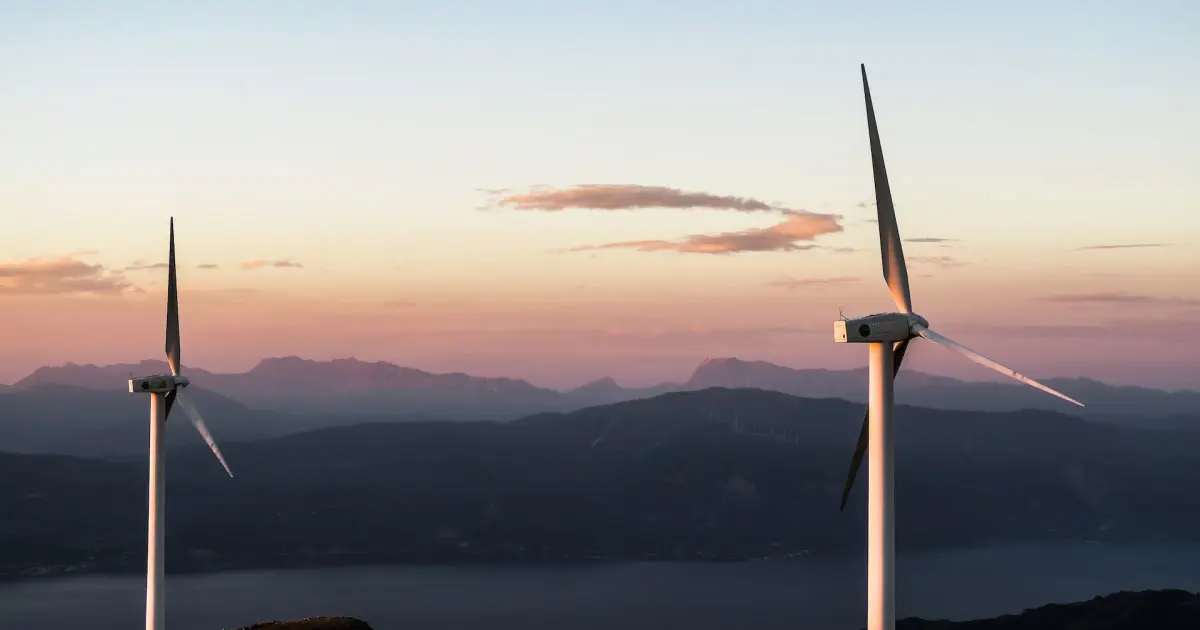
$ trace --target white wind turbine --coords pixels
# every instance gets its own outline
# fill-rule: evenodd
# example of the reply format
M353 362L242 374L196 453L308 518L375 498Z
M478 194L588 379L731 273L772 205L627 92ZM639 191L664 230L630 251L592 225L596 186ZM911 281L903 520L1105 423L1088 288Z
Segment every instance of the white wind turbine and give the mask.
M870 448L868 490L868 630L893 630L895 626L894 557L894 497L893 460L894 440L892 417L894 379L910 340L919 336L965 355L970 360L1080 406L1080 402L999 364L931 330L925 318L912 312L908 278L864 64L861 68L870 141L884 279L900 312L876 314L836 321L834 327L835 342L869 344L869 404L842 496L843 509L865 451Z
M129 392L151 394L150 417L149 483L146 610L145 630L162 630L164 626L164 600L163 593L164 571L165 473L164 433L166 420L174 402L179 404L229 475L233 475L198 411L184 389L189 385L188 379L181 375L178 299L172 217L171 222L168 279L166 335L166 352L171 374L129 379Z

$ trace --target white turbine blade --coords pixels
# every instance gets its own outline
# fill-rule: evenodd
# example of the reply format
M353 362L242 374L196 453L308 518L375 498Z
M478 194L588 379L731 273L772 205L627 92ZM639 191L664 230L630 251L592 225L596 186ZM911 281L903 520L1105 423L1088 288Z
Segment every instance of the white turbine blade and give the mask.
M177 276L176 268L173 226L173 217L171 221L168 272L166 337L165 348L168 362L173 375L179 376L181 356L178 303Z
M882 151L880 139L865 69L865 64L861 64L861 68L868 123L872 162L883 273L890 292L898 308L903 312L912 312L912 307L908 276Z
M919 335L933 342L943 345L964 355L971 360L1034 387L1082 407L1084 404L1072 398L1054 390L1038 382L985 357L970 349L946 337L926 328L918 327L917 331Z
M206 426L202 417L183 388L178 388L176 398L185 413L195 426L198 431L231 478L233 474Z

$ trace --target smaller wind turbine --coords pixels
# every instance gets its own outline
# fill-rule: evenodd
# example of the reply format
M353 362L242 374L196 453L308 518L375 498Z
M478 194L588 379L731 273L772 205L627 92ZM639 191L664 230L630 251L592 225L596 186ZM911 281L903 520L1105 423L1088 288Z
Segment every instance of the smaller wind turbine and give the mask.
M231 478L233 475L206 426L202 417L185 390L189 383L188 379L181 375L178 300L173 227L173 217L171 221L168 278L166 335L166 352L171 374L132 378L128 381L130 393L150 393L149 489L146 609L145 630L164 630L164 604L163 591L164 573L165 465L164 439L165 423L173 404L176 400Z
M842 343L865 343L870 346L869 404L842 496L843 507L869 443L868 553L868 630L893 630L895 626L894 590L894 496L893 461L894 439L892 416L894 377L898 371L910 339L921 337L960 353L970 360L1080 406L1080 402L999 364L931 330L925 318L912 312L908 278L864 64L861 68L868 123L884 279L900 312L876 314L847 319L840 314L834 325L834 341Z

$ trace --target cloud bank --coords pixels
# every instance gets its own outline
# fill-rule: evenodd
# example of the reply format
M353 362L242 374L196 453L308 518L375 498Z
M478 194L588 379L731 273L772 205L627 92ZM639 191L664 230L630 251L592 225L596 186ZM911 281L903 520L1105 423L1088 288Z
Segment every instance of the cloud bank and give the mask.
M55 258L32 259L20 261L0 262L0 294L21 295L53 295L76 294L118 295L126 291L137 291L135 287L123 277L119 271L106 271L102 265L85 263L68 255Z
M1193 306L1200 305L1200 299L1195 298L1151 296L1118 292L1099 292L1095 293L1050 295L1033 298L1038 301L1057 303L1086 303L1115 305L1120 304L1159 304Z
M148 263L138 260L125 267L123 271L139 271L163 269L167 269L169 265L165 262L152 263Z
M837 276L839 277L821 278L793 279L789 278L773 281L769 284L773 286L785 288L802 288L849 284L859 282L862 278L855 276Z
M1169 243L1134 243L1132 244L1101 244L1085 246L1078 248L1079 251L1094 250L1108 250L1121 249L1144 248L1156 248L1173 246Z
M541 188L522 193L505 195L496 200L496 205L523 211L555 212L573 209L611 211L655 208L723 210L748 213L766 212L782 214L782 221L772 226L713 234L693 234L674 240L653 239L626 241L572 247L562 251L589 251L609 249L631 249L644 252L663 251L710 254L727 254L743 252L792 251L816 248L811 242L821 235L843 232L840 216L792 209L747 197L727 196L656 186L606 185L582 185L564 189Z
M498 205L511 207L518 210L554 212L570 209L621 210L658 208L681 209L714 209L744 212L767 212L787 210L752 198L732 196L723 196L700 192L689 192L667 187L655 186L608 184L588 184L563 189L541 188L522 193L503 196L497 200Z
M944 268L954 268L964 266L966 263L960 260L947 256L909 256L906 261L932 265Z
M255 259L240 263L239 267L243 270L249 271L264 268L303 268L302 264L298 262L290 260L269 260Z

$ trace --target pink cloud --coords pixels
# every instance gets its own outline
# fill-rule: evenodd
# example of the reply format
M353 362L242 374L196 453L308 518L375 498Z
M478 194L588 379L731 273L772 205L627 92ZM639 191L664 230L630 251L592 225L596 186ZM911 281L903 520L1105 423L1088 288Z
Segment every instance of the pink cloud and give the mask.
M526 211L556 212L574 208L608 211L653 208L728 210L738 212L775 212L783 215L783 221L772 226L713 234L688 235L676 240L649 239L615 242L575 247L560 251L590 251L606 249L631 249L644 252L671 251L688 253L721 254L756 251L791 251L815 248L808 242L819 236L843 231L839 215L815 213L803 210L791 209L752 198L704 193L659 186L605 185L581 185L564 189L540 188L499 198L496 204Z
M911 256L906 258L910 262L915 262L921 264L927 264L945 268L952 268L964 266L966 263L948 256Z
M686 253L725 254L744 252L795 251L816 248L816 244L808 243L820 235L841 232L843 229L835 215L819 214L802 211L787 211L785 215L785 220L773 226L707 235L690 235L678 240L649 240L627 241L575 247L567 251L582 251L624 248L647 252L654 251L673 251Z
M787 279L776 280L770 283L771 286L787 288L798 288L817 287L849 284L859 282L862 278L855 276L839 276L837 277L823 278Z
M726 196L700 192L690 192L668 187L618 184L586 184L563 189L548 188L536 189L523 193L504 196L497 200L498 205L511 207L518 210L554 212L569 209L618 210L653 208L692 209L699 208L754 212L784 211L788 209L748 197Z
M1044 302L1075 303L1115 304L1135 305L1140 304L1165 304L1191 306L1200 305L1200 299L1179 297L1165 297L1131 294L1120 292L1099 292L1095 293L1073 294L1065 294L1042 296L1033 299Z
M85 263L68 255L55 258L33 259L0 263L0 294L46 295L71 294L117 295L137 289L118 272L106 272L102 265Z
M150 270L167 269L169 264L165 262L151 263L145 263L139 260L134 262L124 268L124 271L141 271Z
M1085 246L1078 248L1078 250L1111 250L1120 249L1143 248L1156 248L1173 246L1169 243L1134 243L1132 244L1101 244Z
M268 260L256 259L240 263L240 269L248 271L263 268L304 268L301 263L289 260Z

